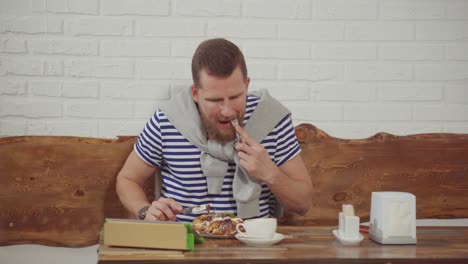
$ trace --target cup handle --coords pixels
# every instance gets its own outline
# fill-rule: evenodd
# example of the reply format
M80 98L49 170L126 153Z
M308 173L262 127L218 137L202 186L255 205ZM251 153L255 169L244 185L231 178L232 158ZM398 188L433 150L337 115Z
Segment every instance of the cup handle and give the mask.
M245 227L243 223L240 223L236 225L236 229L239 235L240 234L242 236L247 237L246 233L241 231L240 228L241 227L243 227L245 231Z

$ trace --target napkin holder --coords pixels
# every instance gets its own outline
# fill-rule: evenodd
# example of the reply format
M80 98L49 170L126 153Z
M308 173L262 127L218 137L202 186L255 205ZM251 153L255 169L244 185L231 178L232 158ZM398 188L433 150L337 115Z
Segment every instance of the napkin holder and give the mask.
M381 244L416 244L416 198L412 193L398 192L372 192L371 199L371 210L370 217L369 238Z

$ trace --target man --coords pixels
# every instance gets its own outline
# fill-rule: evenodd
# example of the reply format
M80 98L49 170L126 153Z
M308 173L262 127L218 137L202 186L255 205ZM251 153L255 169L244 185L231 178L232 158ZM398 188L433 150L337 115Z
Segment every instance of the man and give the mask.
M191 87L177 95L167 104L161 105L146 125L120 173L117 178L117 192L125 208L140 219L182 221L190 222L199 215L181 213L184 207L210 203L214 211L230 212L245 218L273 216L276 206L276 201L289 210L304 215L309 209L312 184L303 162L299 154L300 150L294 131L289 111L263 91L258 96L247 94L250 81L243 55L236 45L226 39L211 39L200 44L192 58L192 71L193 83ZM142 189L144 182L156 173L161 173L163 181L162 188L162 197L156 201L148 201ZM236 119L240 125L234 125Z

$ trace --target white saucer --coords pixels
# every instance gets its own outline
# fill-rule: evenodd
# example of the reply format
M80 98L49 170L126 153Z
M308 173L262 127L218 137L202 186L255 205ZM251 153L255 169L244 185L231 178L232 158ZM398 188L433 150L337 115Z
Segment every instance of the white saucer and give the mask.
M241 234L236 234L235 237L242 242L250 246L259 247L266 247L271 246L279 242L284 239L284 235L279 233L275 233L272 239L267 239L253 238L247 237Z
M340 236L338 230L336 230L336 229L332 231L334 235L342 244L347 245L359 245L360 243L364 238L364 236L360 233L358 233L358 238L352 239L348 239Z

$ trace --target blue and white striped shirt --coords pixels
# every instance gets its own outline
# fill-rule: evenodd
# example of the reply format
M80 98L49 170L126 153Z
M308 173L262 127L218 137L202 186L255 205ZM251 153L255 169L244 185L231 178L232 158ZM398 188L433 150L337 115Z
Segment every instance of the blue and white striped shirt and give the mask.
M236 163L229 163L227 174L225 175L221 193L217 194L208 194L206 177L202 173L200 161L201 151L178 132L161 110L157 110L146 125L134 147L135 151L144 161L153 166L160 168L163 181L162 188L162 197L172 198L184 207L212 203L212 211L225 212L236 214L236 202L233 197L232 185ZM289 160L300 152L300 147L295 135L291 118L289 114L282 119L261 143L266 149L274 163L278 166ZM260 213L257 217L268 217L273 214L275 205L275 197L266 184L262 184L262 191L260 197ZM248 95L247 99L246 112L244 118L244 125L248 121L260 98ZM177 221L190 222L201 214L177 214Z

